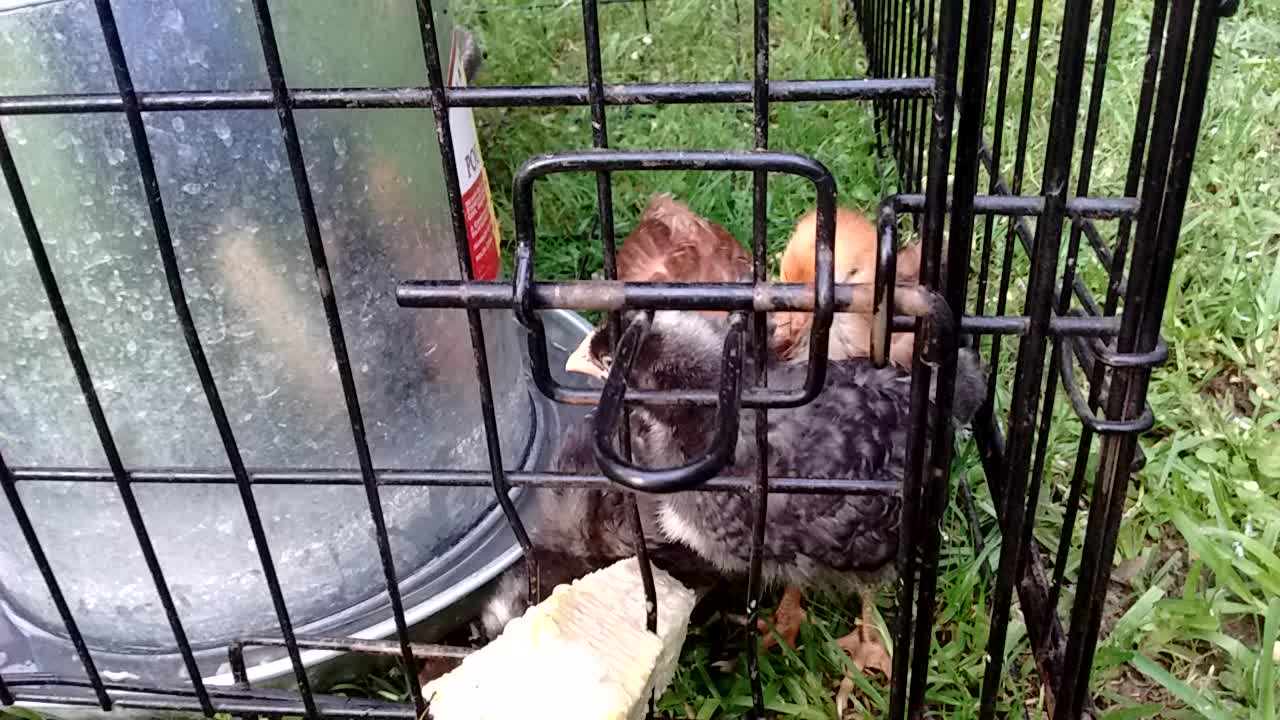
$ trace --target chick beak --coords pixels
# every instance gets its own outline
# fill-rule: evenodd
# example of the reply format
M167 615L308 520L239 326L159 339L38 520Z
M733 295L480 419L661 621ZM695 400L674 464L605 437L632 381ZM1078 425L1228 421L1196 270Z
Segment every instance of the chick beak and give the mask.
M591 359L590 352L590 346L592 335L588 335L568 358L565 365L565 371L573 373L578 373L598 378L603 381L607 379L607 373L601 366Z

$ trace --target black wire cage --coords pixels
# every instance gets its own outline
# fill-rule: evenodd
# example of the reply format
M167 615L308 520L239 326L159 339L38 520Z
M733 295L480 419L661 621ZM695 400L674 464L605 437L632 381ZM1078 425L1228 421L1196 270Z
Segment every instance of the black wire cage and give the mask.
M957 380L953 348L960 336L981 337L992 379L1003 359L1015 363L1008 407L997 407L995 382L973 428L1003 538L994 579L985 675L975 704L982 719L996 715L1007 631L1016 596L1054 719L1095 714L1089 679L1127 488L1142 459L1137 437L1155 423L1145 399L1151 372L1168 354L1159 332L1194 158L1219 21L1236 9L1233 0L1155 0L1122 195L1090 195L1116 0L1066 0L1059 28L1043 23L1044 0L1032 0L1026 67L1017 68L1010 52L1019 0L855 0L844 8L848 31L860 33L869 71L866 77L792 81L769 76L770 2L753 0L754 70L749 80L606 85L601 60L599 0L581 0L588 82L583 86L467 87L448 85L431 1L415 3L427 77L406 87L290 87L267 0L251 3L270 88L140 90L117 23L118 2L93 1L116 91L0 96L0 116L121 113L127 124L169 295L227 462L223 469L128 467L118 447L63 297L38 217L27 197L27 177L0 125L0 169L106 460L106 467L70 470L0 464L0 484L81 667L81 677L7 671L0 679L0 706L28 703L245 715L413 718L429 714L414 672L408 672L416 706L315 694L301 655L309 649L397 656L411 669L426 656L459 656L460 649L412 644L381 497L389 485L491 487L537 578L532 547L508 491L518 486L607 487L617 481L641 493L687 486L723 467L726 453L716 451L687 473L649 473L614 455L601 475L582 477L512 469L504 463L481 310L510 310L527 332L534 385L559 403L601 404L601 418L619 414L622 375L615 372L603 393L563 387L549 374L542 312L554 309L612 312L628 309L720 309L752 317L759 333L766 313L791 309L815 314L809 384L795 392L771 390L741 377L742 357L727 358L724 387L676 398L631 391L626 402L721 402L721 418L735 421L738 407L790 407L813 399L826 368L826 333L837 311L875 314L874 354L882 358L890 329L916 333L908 471L903 483L767 477L722 477L696 485L697 492L750 491L759 502L770 492L889 493L903 498L890 717L924 715L937 594L942 514L952 496L950 430L926 444L927 413L948 413ZM274 109L318 286L358 462L354 471L248 468L190 307L162 188L144 113ZM461 280L405 277L395 292L400 307L465 310L490 467L393 470L376 467L371 452L295 112L314 109L351 110L417 109L434 113ZM156 687L101 673L52 564L19 486L50 481L115 483L191 681ZM279 633L238 638L225 649L235 684L211 687L202 681L179 607L169 589L134 487L171 482L220 483L238 488ZM364 488L395 625L394 641L317 637L294 631L256 499L264 486L343 483ZM671 169L752 173L755 282L741 285L616 283L611 172ZM475 280L453 141L451 107L588 106L592 122L591 148L528 159L515 179L516 266L513 280ZM871 103L882 155L893 163L897 186L879 206L880 251L874 286L836 284L831 270L836 184L821 162L769 149L770 105L799 101ZM534 278L533 189L538 178L567 171L595 173L606 280L545 283ZM608 109L613 106L749 102L754 115L753 151L610 151ZM813 183L819 211L815 287L768 282L765 228L769 177L793 174ZM1049 449L1047 438L1059 385L1082 425L1058 546L1045 552L1031 534ZM1033 105L1024 101L1014 124L1008 85L1021 69L1024 99L1034 91L1041 31L1058 33L1051 109L1038 194L1023 194ZM901 216L923 239L923 303L905 303L891 281ZM285 648L297 686L286 691L248 683L246 648ZM1080 508L1087 508L1082 557L1068 613L1058 611ZM748 609L754 619L761 591L762 510L753 540ZM1106 271L1105 297L1097 299L1077 271L1082 249ZM1010 286L1018 275L1026 286L1022 310L1007 308ZM764 713L758 673L752 672L757 716ZM1003 53L992 63L997 28L1003 28ZM1001 352L1004 337L1016 338L1016 352ZM643 573L650 574L642 543L636 544ZM936 382L936 406L929 410L928 387ZM995 222L1008 218L1003 245ZM1017 129L1011 154L1005 124Z

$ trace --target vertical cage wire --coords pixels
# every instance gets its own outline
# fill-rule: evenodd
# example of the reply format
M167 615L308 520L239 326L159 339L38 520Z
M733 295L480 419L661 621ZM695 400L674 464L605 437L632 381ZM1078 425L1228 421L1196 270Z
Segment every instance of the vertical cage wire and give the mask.
M895 29L895 17L900 4L891 0L886 0L882 3L881 12L882 29L878 43L878 74L888 78L893 76L892 54L893 42L896 36ZM896 128L893 121L893 102L886 99L880 106L880 119L887 146L884 156L891 160L896 157L896 149L897 145Z
M754 414L755 421L753 437L756 447L755 486L753 490L754 511L748 574L747 599L748 629L756 627L763 593L762 580L762 566L767 528L769 480L768 408L757 408ZM770 0L756 0L753 4L753 83L752 90L753 146L756 150L767 150L769 145L769 28ZM752 227L753 279L757 284L767 280L767 226L768 172L757 171L752 174ZM752 317L755 369L753 382L763 388L768 384L766 366L767 332L765 312L757 312ZM747 663L754 712L757 717L764 717L764 697L759 665L759 636L749 632Z
M1033 520L1025 523L1019 542L1021 556L1015 574L1020 577L1044 578L1042 556L1032 534L1048 455L1048 446L1062 361L1070 361L1063 338L1053 335L1044 388L1044 395L1024 515ZM1093 153L1097 141L1098 121L1106 78L1106 61L1115 9L1114 0L1104 0L1089 102L1089 111L1085 132L1076 196L1087 196L1092 175ZM1075 271L1078 260L1080 235L1084 226L1097 233L1089 219L1073 218L1065 263L1055 309L1057 315L1068 315L1075 294L1094 311L1091 298L1079 283ZM1052 586L1041 610L1024 603L1024 615L1040 614L1041 618L1028 620L1041 626L1038 651L1045 656L1047 648L1061 648L1061 624L1056 614L1057 588ZM1074 528L1074 506L1069 508L1059 547L1069 547ZM998 183L998 152L992 148L990 164L993 187ZM1001 67L1001 93L1006 85L1007 57ZM1076 459L1081 474L1089 458L1085 455ZM1055 573L1065 571L1065 557L1060 557ZM984 240L984 255L989 253L989 231ZM1010 41L1010 23L1006 23L1005 41ZM1051 671L1050 663L1040 661ZM997 119L1005 116L998 110Z
M932 494L925 481L926 467L932 469L926 456L926 442L922 409L927 406L932 370L922 359L923 340L929 330L921 323L916 326L915 352L912 373L911 407L913 416L908 437L907 460L902 492L903 502L897 563L899 570L897 594L898 615L894 629L896 650L893 665L894 682L890 696L889 717L899 718L922 703L922 692L908 697L907 668L913 669L912 686L924 688L927 671L928 644L923 649L913 640L931 634L931 628L918 629L913 635L912 601L915 595L915 574L918 563L928 568L926 575L936 573L936 556L918 558L916 550L917 535L928 531L918 519ZM937 42L938 55L934 75L934 109L931 133L922 238L921 283L933 289L941 287L944 270L942 265L948 177L961 31L961 3L954 0L943 0ZM931 617L931 600L926 592L919 592L916 626L924 623L926 612Z
M416 664L410 646L400 589L362 413L322 236L293 111L289 101L290 90L286 79L267 0L254 0L253 6L275 109L279 120L281 136L285 146L330 337L371 518L406 674L417 711L421 716L427 712L418 682Z
M1020 195L1022 191L1030 129L1031 114L1035 92L1036 69L1038 65L1041 27L1043 18L1044 0L1033 0L1026 50L1026 60L1018 123L1018 131L1014 156L1014 168L1009 194ZM1001 276L996 298L996 315L1003 315L1006 311L1010 288L1012 283L1015 248L1015 240L1024 229L1011 218L1007 223L1001 265ZM1002 338L996 335L992 340L988 361L989 368L987 405L994 405L1001 355ZM992 166L996 169L990 173L994 187L999 176L999 157L993 159ZM1011 15L1006 17L1006 23L1014 23L1015 17ZM1002 73L1007 73L1007 62L1002 62Z
M930 407L932 434L927 443L929 453L927 471L920 488L920 523L917 529L920 546L918 585L910 666L910 686L906 701L909 716L921 712L924 704L932 642L941 539L941 524L944 507L950 495L949 472L952 450L950 408L955 388L956 368L953 360L936 369L937 392ZM947 251L943 252L940 237L933 248L926 245L922 280L944 294L951 312L958 316L964 308L964 280L969 261L968 233L961 218L972 219L974 193L966 185L966 147L977 133L968 125L975 112L967 91L956 138L957 157L951 193L953 197ZM985 68L974 68L973 52L981 53L983 43L969 38L966 42L965 74L966 92L973 78L985 75ZM919 402L924 403L926 390L933 378L923 362L917 362L913 382L913 390L922 393ZM957 46L949 59L951 70L943 92L951 94L955 103L955 85L958 79L958 50ZM904 167L906 155L902 127L896 119L893 124L899 137L897 153L899 167ZM968 11L970 36L976 18L982 17L982 7L971 7ZM961 12L958 6L951 11L957 40ZM940 232L943 220L939 217L936 226L925 220L926 233ZM924 435L926 424L913 424L912 431ZM943 193L947 192L944 182L937 182ZM935 190L935 182L931 177L928 189Z
M12 474L2 456L0 456L0 484L30 551L70 638L92 688L98 705L104 711L111 711L113 703L65 598L21 498ZM13 705L15 698L4 679L0 676L0 704Z
M1154 155L1147 168L1132 267L1152 269L1150 273L1132 272L1127 288L1123 326L1115 344L1119 353L1150 353L1156 348L1199 135L1220 17L1234 12L1234 5L1199 0L1194 25L1194 40L1185 67L1186 81L1178 104L1192 3L1178 3L1170 17L1161 87L1157 101L1157 113L1166 121L1154 127L1151 146ZM1065 706L1059 717L1070 718L1088 692L1089 669L1096 646L1102 607L1097 588L1107 587L1137 439L1135 433L1103 436L1083 557L1097 561L1082 566L1077 595L1073 605L1070 634L1058 692ZM1109 418L1132 418L1143 405L1151 372L1150 364L1115 371L1106 403ZM1166 133L1172 134L1172 143L1159 142Z
M868 74L874 77L884 77L881 65L880 43L884 40L882 34L876 34L872 30L880 20L880 14L885 0L855 0L858 29L860 33L865 54ZM883 138L883 99L875 98L872 102L873 135L878 159L884 157Z
M1091 11L1091 0L1067 0L1064 10L1057 75L1041 185L1045 204L1037 225L1024 314L1031 318L1030 330L1019 342L1006 449L1007 472L1001 502L1004 537L1022 539L1025 514L1023 499L1026 492L1035 414L1038 408L1048 329L1069 179ZM1023 547L1018 541L1002 544L992 614L979 716L983 720L992 719L1001 683L1005 640L1016 572L1021 566Z
M956 150L946 254L939 257L935 288L944 293L951 312L958 316L965 311L974 221L974 203L977 193L978 157L985 111L985 99L990 57L991 30L994 19L994 0L978 0L968 5L964 47L964 77L958 130L954 139ZM941 523L945 506L950 497L950 466L953 449L952 424L948 420L956 382L956 367L954 360L937 369L937 390L933 406L930 470L924 493L923 546L917 605L919 609L914 640L908 713L914 713L923 706L933 637L933 616L941 549ZM928 376L914 381L928 387Z
M604 86L597 0L582 0L582 10L588 83L588 98L592 121L592 140L594 148L605 149L609 147L607 113L604 101ZM656 590L638 501L633 493L627 493L626 500L629 527L632 534L644 595L646 626L649 631L657 633L657 603ZM596 173L598 214L597 222L602 244L603 269L607 280L617 280L616 243L612 198L612 180L607 170ZM631 461L631 429L629 408L623 406L618 438L625 460ZM621 321L619 312L610 312L607 320L611 344L617 346L621 338ZM646 714L650 717L654 716L657 697L652 697ZM645 27L649 30L647 2L643 7Z
M1151 112L1162 48L1161 41L1169 4L1167 0L1155 0L1137 114L1137 121L1132 141L1125 183L1125 196L1132 196L1136 194L1141 176ZM1092 448L1094 432L1086 426L1081 432L1071 481L1065 503L1064 528L1055 557L1048 607L1055 608L1064 582L1067 559L1074 533L1087 467L1087 461ZM1120 296L1132 225L1130 218L1119 220L1114 251L1102 259L1109 264L1109 279L1103 312L1104 316L1110 317L1115 315ZM1098 362L1093 371L1088 403L1090 408L1096 410L1100 402L1105 366Z
M435 116L438 140L455 245L461 277L469 282L474 276L469 248L461 189L456 174L456 165L445 85L439 59L439 46L431 0L416 0L431 93L431 106ZM480 396L492 486L505 517L525 554L530 598L539 596L537 565L532 543L521 519L510 498L510 487L503 465L483 328L478 308L467 308L467 317Z
M908 74L912 76L929 75L932 50L932 33L934 9L934 0L928 0L927 8L923 0L909 0L911 22L908 29L907 52L910 57ZM904 178L901 184L903 190L914 193L920 192L926 129L923 115L926 102L903 100L907 117L907 145L903 165L900 169L900 175Z
M607 116L604 100L604 87L597 0L582 0L588 91L591 116L593 147L606 150L609 146ZM657 632L657 607L656 588L648 555L647 544L637 499L633 493L627 493L626 500L629 527L633 537L644 593L646 625L651 632ZM596 173L597 186L598 226L600 232L605 279L617 280L616 243L612 198L612 178L606 170ZM625 460L631 460L631 435L629 411L624 405L618 435ZM621 337L620 313L612 312L607 316L611 343L616 346ZM647 28L648 18L646 4L645 19ZM649 715L655 711L651 702Z
M4 131L0 126L0 169L10 190L15 210L26 235L33 260L39 273L74 370L80 382L87 407L100 434L100 439L113 476L120 484L122 491L128 491L127 476L111 435L50 264ZM111 701L81 633L73 617L23 503L11 472L0 454L0 479L12 511L43 578L101 707L104 711L111 709ZM12 704L12 696L7 689L0 688L0 696L9 699L3 704Z
M1110 41L1115 12L1115 0L1103 0L1085 131L1075 196L1088 196L1090 188L1110 46ZM1064 339L1056 335L1052 341L1044 393L1044 398L1025 512L1028 517L1035 518L1049 453L1049 441L1063 357ZM1090 220L1073 218L1063 273L1054 312L1061 316L1067 315L1071 308L1081 238L1085 224L1092 225ZM1039 552L1032 546L1034 522L1025 523L1020 543L1029 549L1022 559L1019 573L1023 572L1032 552ZM1070 523L1064 523L1062 546L1069 546L1074 524L1073 516ZM1050 601L1046 603L1046 613L1056 606L1057 590L1051 586ZM1065 569L1061 558L1054 569L1055 575ZM1087 455L1076 459L1078 466L1087 465ZM1093 384L1100 387L1101 377ZM1082 428L1082 436L1088 432L1087 428Z
M105 418L94 384L75 334L42 240L6 140L0 131L0 162L35 265L45 291L104 453L138 542L141 552L183 659L186 670L193 678L196 696L203 711L212 712L208 693L199 675L191 648L168 586L112 433ZM104 709L108 709L109 702L97 671L87 657L87 647L82 654L86 670ZM73 621L66 625L79 652L85 643ZM58 597L54 603L65 606L65 600ZM60 609L65 622L71 616ZM51 592L62 595L50 584ZM18 502L15 492L10 502ZM29 520L20 520L20 524L29 524ZM45 564L48 560L37 560L38 564Z
M121 100L123 104L142 179L148 206L174 308L184 332L184 336L237 482L282 635L288 640L293 640L294 632L248 476L227 412L221 400L183 289L166 213L137 95L109 0L96 0L95 5ZM290 645L289 654L308 718L319 717L308 678L295 643ZM185 656L190 656L191 650L183 633L175 629L176 638ZM164 584L156 568L149 568L158 586ZM198 672L193 672L192 680L202 687Z
M896 2L890 15L889 32L888 60L890 77L903 77L905 67L903 63L902 43L906 34L908 2ZM895 168L900 174L905 165L905 130L901 123L902 101L890 100L888 109L890 129L892 133L893 155ZM900 190L902 183L899 175L898 187Z
M1003 142L1006 125L1006 104L1018 0L1007 0L1005 11L994 115L995 119L990 153L991 159L987 192L994 195L997 190L997 182L1001 175ZM987 285L992 261L994 216L989 215L985 218L982 239L981 259L978 270L975 310L976 314L983 315L986 311ZM998 351L992 351L992 363L998 355ZM1024 95L1024 106L1029 103Z

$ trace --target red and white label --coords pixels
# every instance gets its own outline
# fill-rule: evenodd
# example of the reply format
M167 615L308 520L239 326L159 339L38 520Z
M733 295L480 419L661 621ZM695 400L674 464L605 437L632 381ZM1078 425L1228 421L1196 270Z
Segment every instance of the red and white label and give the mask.
M479 145L472 108L450 108L450 123L458 177L462 191L466 226L474 277L478 280L493 280L497 278L500 266L498 226L490 195L490 190ZM460 57L457 32L452 37L449 67L449 84L455 86L465 86L467 82Z

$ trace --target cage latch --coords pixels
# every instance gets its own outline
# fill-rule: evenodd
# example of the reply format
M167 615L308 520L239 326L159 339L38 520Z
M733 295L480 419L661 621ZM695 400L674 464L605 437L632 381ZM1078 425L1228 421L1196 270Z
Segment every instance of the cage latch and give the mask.
M877 261L874 278L874 289L871 336L870 341L871 357L876 367L885 367L889 361L894 303L894 290L896 286L897 242L897 215L891 203L886 203L881 206L878 218L877 247Z
M663 469L643 469L620 457L614 445L625 403L626 380L652 322L652 312L644 312L633 319L619 340L600 400L594 423L595 459L602 473L616 483L633 490L656 493L666 493L689 489L714 477L734 459L738 437L742 367L745 354L746 315L740 312L731 314L724 345L716 410L715 431L709 446L702 454L682 466Z

